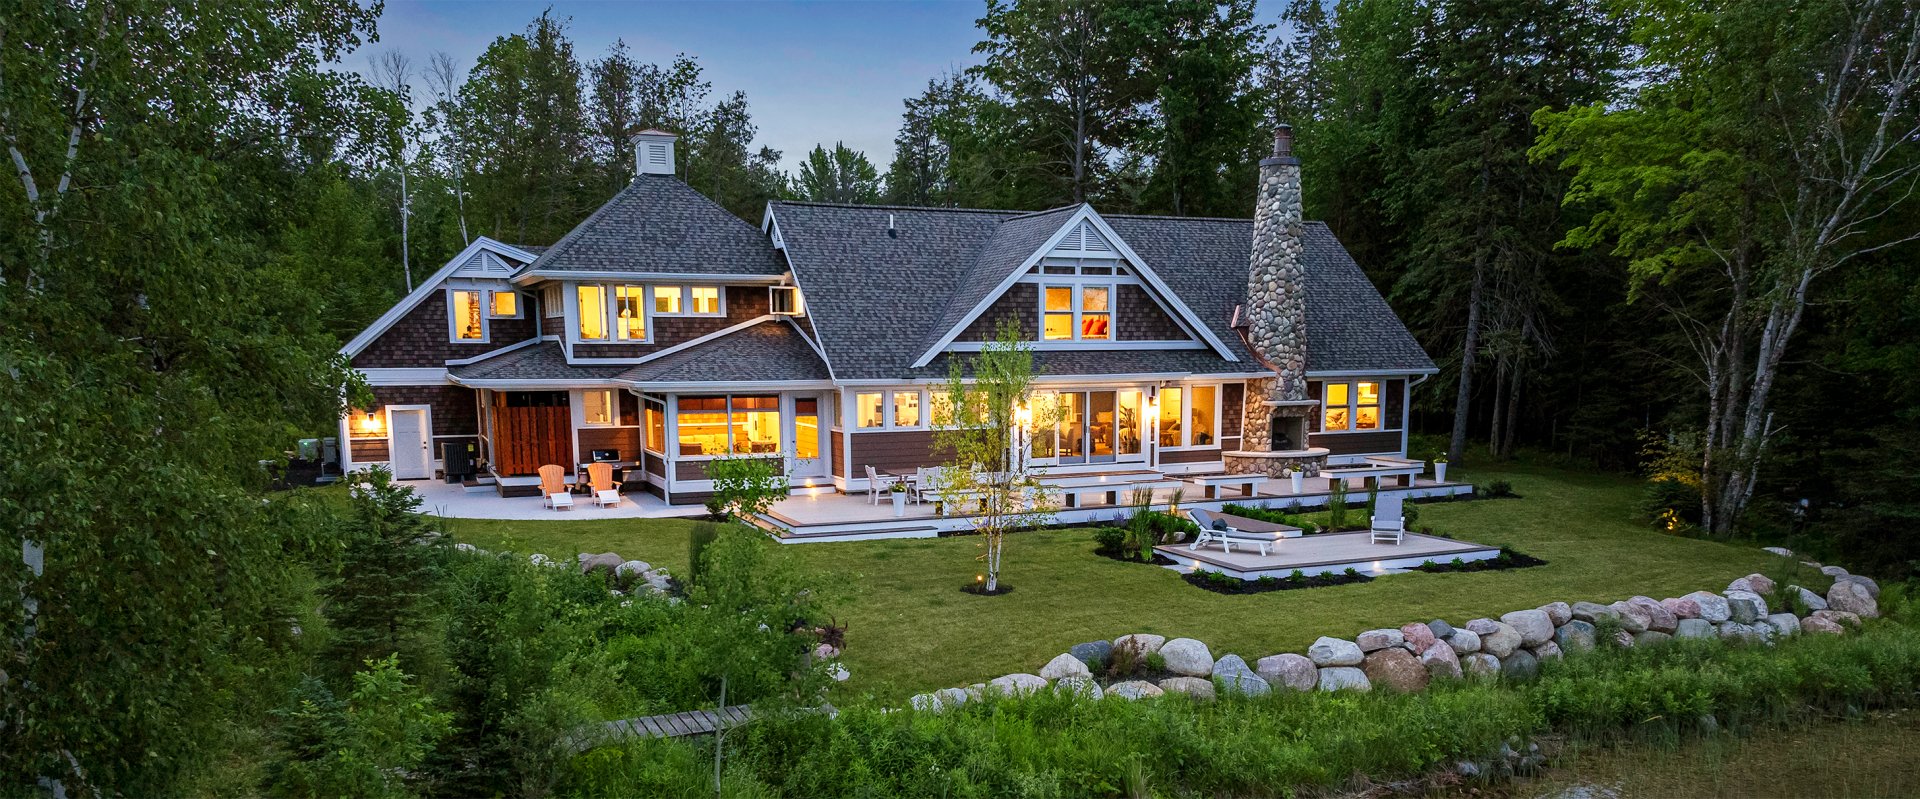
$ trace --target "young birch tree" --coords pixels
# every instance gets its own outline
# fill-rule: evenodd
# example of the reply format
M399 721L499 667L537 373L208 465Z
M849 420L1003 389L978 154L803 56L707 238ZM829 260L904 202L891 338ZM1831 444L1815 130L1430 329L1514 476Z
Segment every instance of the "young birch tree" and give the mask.
M1031 430L1051 428L1059 416L1051 403L1035 402L1033 385L1036 374L1031 347L1017 324L1007 320L971 362L971 382L959 357L952 359L946 388L933 409L934 451L945 456L946 469L937 487L940 502L952 514L969 513L974 528L983 536L984 590L997 593L1006 533L1046 523L1054 509L1028 462L1026 439Z

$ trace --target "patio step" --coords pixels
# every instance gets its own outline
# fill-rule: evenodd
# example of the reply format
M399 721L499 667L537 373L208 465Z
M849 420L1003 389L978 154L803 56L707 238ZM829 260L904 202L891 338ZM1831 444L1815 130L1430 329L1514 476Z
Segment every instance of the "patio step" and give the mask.
M778 535L778 540L782 543L821 543L920 538L938 538L939 529L929 526L909 526L882 530L807 532L804 528L800 531L787 531Z

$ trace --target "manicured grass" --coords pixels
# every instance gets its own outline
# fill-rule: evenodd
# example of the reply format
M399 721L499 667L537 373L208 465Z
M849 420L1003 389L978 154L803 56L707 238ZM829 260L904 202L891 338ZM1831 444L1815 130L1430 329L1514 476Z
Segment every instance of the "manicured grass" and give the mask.
M1001 597L977 597L958 590L978 573L979 537L799 545L786 548L840 591L837 618L849 628L845 661L853 677L844 691L895 699L906 693L982 681L1010 672L1032 672L1074 643L1138 632L1199 638L1220 654L1235 652L1250 660L1277 652L1301 651L1319 635L1351 636L1363 630L1438 617L1460 625L1469 619L1561 600L1612 601L1640 593L1658 598L1704 589L1717 590L1735 576L1781 568L1784 562L1753 547L1665 536L1632 519L1640 483L1623 477L1521 465L1462 473L1477 482L1506 478L1523 498L1422 504L1417 525L1477 543L1507 546L1549 561L1547 566L1496 572L1394 575L1357 585L1245 595L1221 595L1188 586L1173 571L1096 556L1086 530L1047 531L1010 536L1001 579L1017 590ZM669 520L563 521L452 521L454 535L483 547L543 552L570 559L574 553L610 551L674 569L685 569L689 522Z

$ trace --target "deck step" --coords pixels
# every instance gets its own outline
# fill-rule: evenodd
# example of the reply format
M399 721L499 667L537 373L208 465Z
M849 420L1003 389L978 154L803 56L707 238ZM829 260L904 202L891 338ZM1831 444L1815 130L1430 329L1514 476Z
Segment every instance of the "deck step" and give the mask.
M909 526L877 530L808 532L805 527L797 531L790 530L777 534L780 543L821 543L920 538L934 538L939 536L939 529L931 526Z

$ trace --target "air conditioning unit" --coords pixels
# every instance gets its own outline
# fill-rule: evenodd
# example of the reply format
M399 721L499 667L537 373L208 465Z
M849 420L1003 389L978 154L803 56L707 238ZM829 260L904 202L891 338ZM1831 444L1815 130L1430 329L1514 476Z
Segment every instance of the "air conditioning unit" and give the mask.
M770 313L780 315L800 316L805 314L804 301L797 286L772 286L770 290Z

